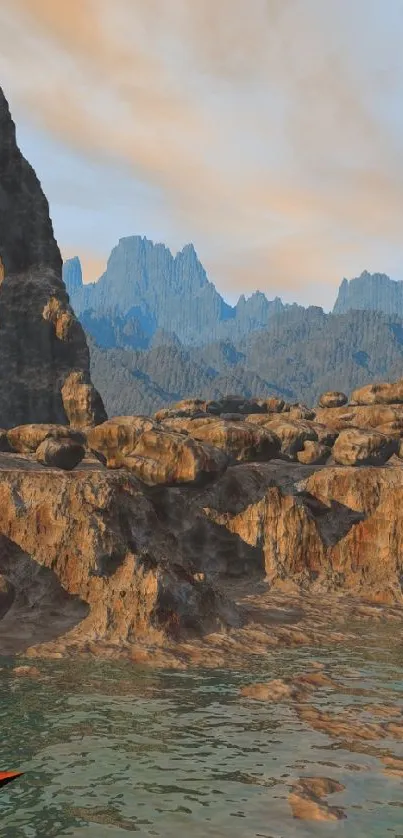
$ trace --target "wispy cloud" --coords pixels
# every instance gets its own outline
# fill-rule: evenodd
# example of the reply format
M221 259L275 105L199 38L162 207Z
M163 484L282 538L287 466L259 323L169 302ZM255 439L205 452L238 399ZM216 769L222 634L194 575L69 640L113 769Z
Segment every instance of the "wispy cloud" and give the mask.
M49 133L89 160L98 159L107 167L124 167L135 177L161 191L175 240L195 239L204 262L224 290L285 289L300 297L305 284L336 284L342 274L383 266L375 262L389 250L400 253L403 218L403 127L400 116L403 61L397 48L403 34L402 3L396 0L330 0L122 0L70 0L65 4L46 0L3 0L1 7L2 47L0 67L4 84L19 107Z

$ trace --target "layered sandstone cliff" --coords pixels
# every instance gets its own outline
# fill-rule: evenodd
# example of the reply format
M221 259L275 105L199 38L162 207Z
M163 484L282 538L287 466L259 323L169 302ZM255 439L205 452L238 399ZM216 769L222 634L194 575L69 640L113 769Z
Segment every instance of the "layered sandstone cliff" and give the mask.
M83 426L102 421L106 417L101 398L91 384L89 373L89 355L84 332L69 304L69 300L62 278L62 259L53 233L48 204L35 173L17 146L15 129L5 97L0 87L0 260L1 264L0 279L0 426L7 428L26 422L69 422L73 402L81 403L80 410L75 413L74 422ZM76 393L71 397L72 386Z

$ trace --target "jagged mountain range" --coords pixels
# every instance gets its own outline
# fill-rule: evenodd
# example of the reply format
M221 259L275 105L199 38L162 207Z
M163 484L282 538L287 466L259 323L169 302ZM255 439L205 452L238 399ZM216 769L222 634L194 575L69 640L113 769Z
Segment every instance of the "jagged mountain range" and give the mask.
M84 284L79 259L67 260L64 265L64 279L74 310L87 330L101 346L108 347L147 348L152 342L153 337L159 329L175 335L184 345L198 345L221 339L236 339L253 330L266 327L272 316L285 310L303 308L296 305L286 305L278 298L270 302L263 293L257 291L247 299L242 295L235 306L230 306L209 280L192 244L188 244L174 256L164 244L156 244L144 237L133 236L120 239L109 257L106 270L97 282Z
M79 258L68 260L64 266L64 278L71 302L86 332L90 344L92 377L105 402L109 414L148 413L192 394L216 399L227 392L236 392L246 397L279 394L290 400L311 403L326 389L340 389L349 393L354 387L379 379L392 380L401 377L403 365L403 283L395 282L385 275L364 273L355 280L343 280L332 314L325 314L321 308L285 304L278 298L270 302L260 291L246 299L243 295L234 307L229 306L208 279L192 245L188 245L174 257L165 246L136 236L121 239L112 252L105 272L96 283L84 284Z

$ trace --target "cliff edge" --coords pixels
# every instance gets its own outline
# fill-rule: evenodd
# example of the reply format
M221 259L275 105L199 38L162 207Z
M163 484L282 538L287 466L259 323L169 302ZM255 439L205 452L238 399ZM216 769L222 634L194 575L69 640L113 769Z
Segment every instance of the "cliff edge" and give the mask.
M53 232L48 203L36 174L17 146L15 128L5 96L0 87L0 353L2 361L0 371L0 426L9 428L21 423L40 422L66 422L87 426L104 420L106 416L101 398L91 383L89 371L89 354L84 331L73 313L62 277L62 259ZM74 418L70 412L75 405Z

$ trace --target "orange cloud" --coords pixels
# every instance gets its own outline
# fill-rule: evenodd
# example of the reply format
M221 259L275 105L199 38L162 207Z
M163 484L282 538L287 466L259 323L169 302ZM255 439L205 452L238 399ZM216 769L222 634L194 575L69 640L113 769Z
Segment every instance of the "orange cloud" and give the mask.
M387 63L390 47L381 40L376 55L369 48L371 9L363 2L300 0L102 0L71 0L65 4L46 0L3 0L0 18L3 35L0 69L15 102L45 129L91 160L95 155L108 166L121 166L164 191L168 211L182 241L195 238L202 258L224 288L244 290L282 285L296 291L308 282L337 283L342 274L368 266L367 254L375 254L374 237L382 240L382 246L400 247L403 212L402 154L392 126L376 112L376 97L385 92L398 98L399 69L390 60L389 77L379 73L378 52ZM360 14L366 10L368 29L363 29Z

